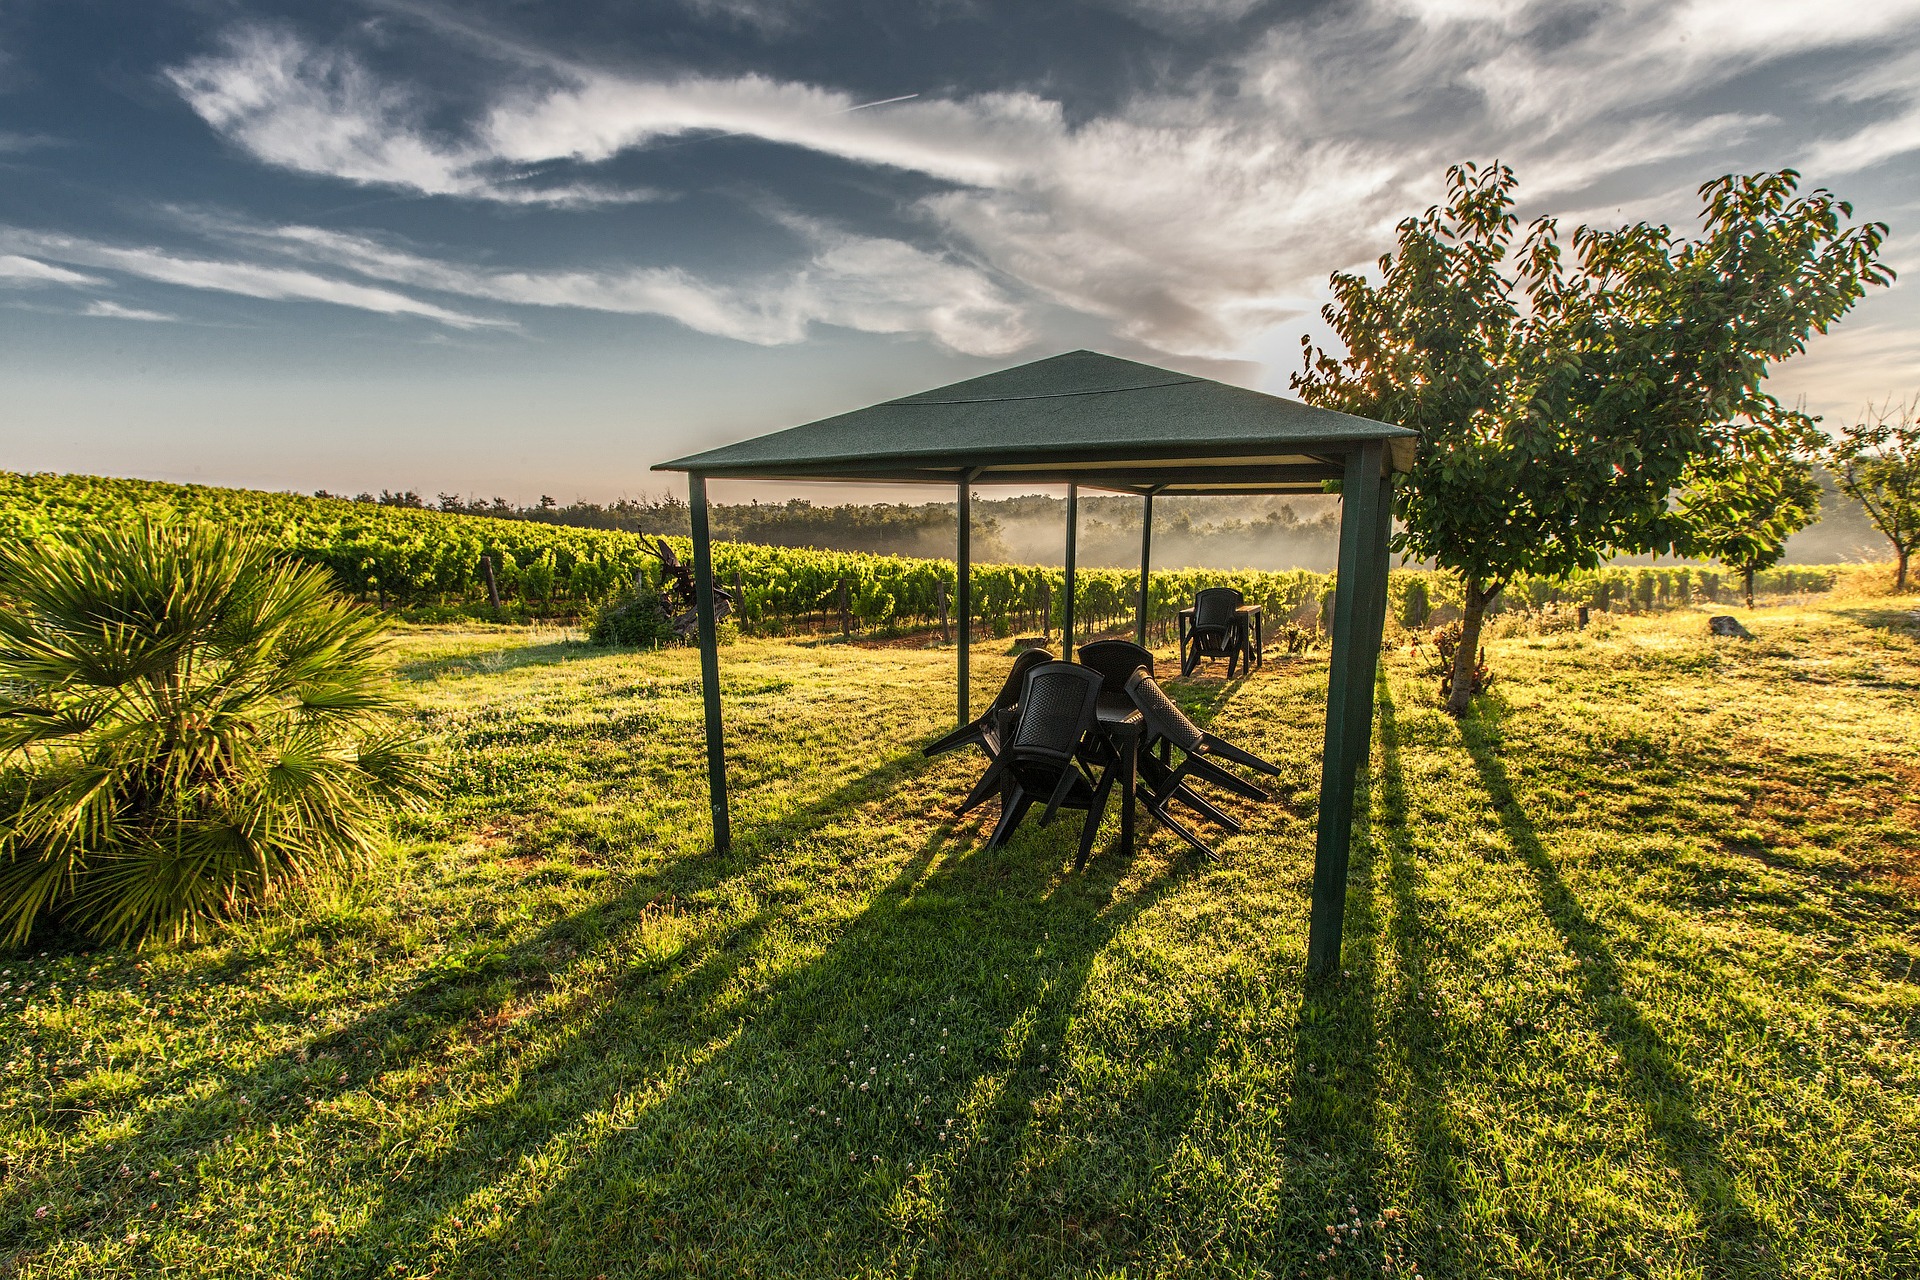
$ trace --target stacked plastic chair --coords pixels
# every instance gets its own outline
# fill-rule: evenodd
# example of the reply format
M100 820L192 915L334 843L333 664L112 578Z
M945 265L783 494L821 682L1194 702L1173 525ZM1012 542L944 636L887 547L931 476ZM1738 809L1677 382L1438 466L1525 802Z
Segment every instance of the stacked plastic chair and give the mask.
M1139 756L1139 795L1153 817L1205 856L1216 859L1216 853L1171 810L1176 801L1231 833L1240 831L1242 824L1196 791L1192 784L1201 780L1251 800L1263 802L1272 799L1267 791L1223 767L1218 761L1225 760L1274 777L1280 768L1199 728L1185 715L1145 669L1136 671L1127 683L1127 692L1143 716L1147 737Z
M1048 825L1062 808L1085 811L1080 841L1081 857L1091 848L1115 774L1111 768L1097 776L1083 746L1094 726L1101 681L1099 673L1083 665L1046 661L1026 673L1011 736L969 798L968 807L998 790L1003 811L986 847L1001 848L1035 803L1045 803L1041 825Z

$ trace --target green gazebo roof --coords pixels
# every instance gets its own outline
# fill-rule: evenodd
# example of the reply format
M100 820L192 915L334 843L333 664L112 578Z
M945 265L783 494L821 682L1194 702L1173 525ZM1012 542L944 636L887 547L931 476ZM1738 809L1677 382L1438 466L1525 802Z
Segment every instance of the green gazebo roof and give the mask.
M1344 474L1344 456L1355 444L1383 440L1391 470L1408 469L1417 437L1408 429L1145 364L1081 349L659 464L655 468L726 478L955 482L971 476L981 484L1067 483L1132 492L1217 493L1313 491Z

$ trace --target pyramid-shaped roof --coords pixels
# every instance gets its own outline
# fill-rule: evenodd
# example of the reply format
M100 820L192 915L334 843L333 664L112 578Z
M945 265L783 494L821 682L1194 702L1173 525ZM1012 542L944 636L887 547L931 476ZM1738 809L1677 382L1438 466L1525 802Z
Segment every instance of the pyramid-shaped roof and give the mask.
M659 464L654 469L697 472L718 478L813 479L956 482L971 476L979 483L1068 483L1140 492L1205 493L1312 491L1343 474L1343 455L1363 441L1386 441L1390 468L1410 467L1416 435L1404 428L1137 362L1081 349Z

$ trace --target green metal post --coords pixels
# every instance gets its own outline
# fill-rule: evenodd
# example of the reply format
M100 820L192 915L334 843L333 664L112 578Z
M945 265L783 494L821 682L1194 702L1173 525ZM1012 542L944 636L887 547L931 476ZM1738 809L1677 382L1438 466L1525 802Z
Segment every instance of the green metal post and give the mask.
M1351 768L1356 778L1364 771L1370 754L1370 729L1377 675L1377 658L1382 646L1388 599L1392 510L1392 487L1390 477L1382 476L1373 542L1370 554L1375 567L1367 600L1366 634L1360 654L1373 656L1369 659L1364 657L1356 666L1355 679L1365 681L1365 688L1356 691L1364 700L1364 718L1369 730L1351 741L1352 759Z
M1378 648L1369 624L1382 559L1378 554L1383 444L1370 441L1349 451L1344 479L1338 571L1335 587L1332 649L1308 946L1308 973L1318 976L1339 971L1357 761L1355 740L1366 741L1371 731L1372 683Z
M958 725L971 723L970 704L970 630L972 611L972 598L970 574L970 537L971 527L970 504L972 476L970 472L959 484L957 506L957 679Z
M1149 603L1149 584L1154 493L1150 490L1144 496L1140 572L1136 618L1136 643L1144 647L1146 643Z
M1076 589L1077 514L1077 484L1069 484L1067 500L1067 522L1065 546L1065 588L1063 604L1063 660L1072 661L1074 656Z
M717 630L705 475L689 472L689 500L696 586L696 602L714 850L724 854L731 847L717 646Z

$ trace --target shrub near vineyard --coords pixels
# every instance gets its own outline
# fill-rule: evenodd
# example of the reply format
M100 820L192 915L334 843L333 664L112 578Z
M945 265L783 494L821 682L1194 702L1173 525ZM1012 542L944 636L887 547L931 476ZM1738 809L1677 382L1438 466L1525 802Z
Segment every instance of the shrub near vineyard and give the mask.
M0 539L61 538L74 530L182 514L199 515L224 526L258 529L298 561L326 567L342 590L370 603L409 608L484 604L488 598L481 557L490 557L503 602L529 616L576 617L625 591L638 577L657 590L660 568L637 535L325 498L86 476L0 473ZM841 583L845 582L848 622L859 629L933 627L954 603L955 569L952 561L720 542L714 546L715 571L723 585L740 589L742 623L764 634L838 625ZM1607 567L1556 580L1523 578L1512 584L1501 603L1510 610L1562 605L1640 611L1724 598L1728 576L1708 569ZM1233 585L1266 610L1269 623L1317 624L1332 591L1332 576L1302 571L1167 570L1152 574L1149 618L1161 634L1203 585ZM1064 583L1058 568L994 564L973 566L975 622L985 636L1038 632L1044 604L1050 630L1060 626ZM1131 623L1138 588L1135 571L1089 568L1078 573L1077 627L1082 633ZM1458 586L1452 576L1400 569L1391 576L1392 615L1404 626L1418 627L1459 610ZM1833 568L1787 567L1758 575L1762 592L1827 590L1835 577ZM692 555L686 539L669 539L683 560Z

